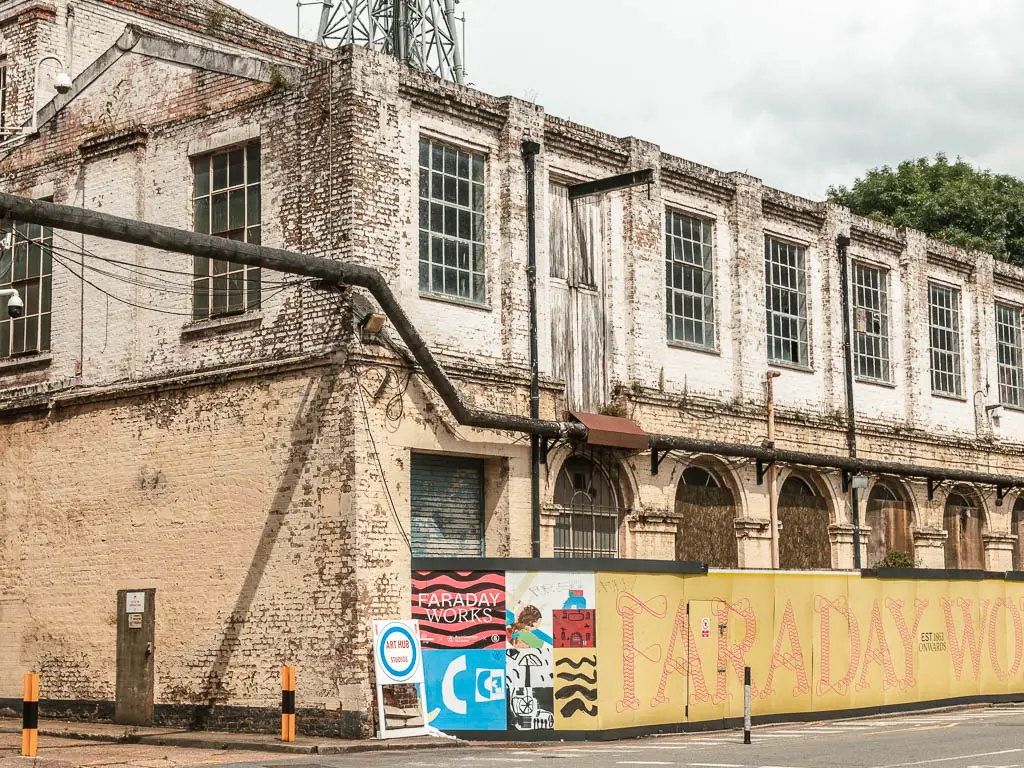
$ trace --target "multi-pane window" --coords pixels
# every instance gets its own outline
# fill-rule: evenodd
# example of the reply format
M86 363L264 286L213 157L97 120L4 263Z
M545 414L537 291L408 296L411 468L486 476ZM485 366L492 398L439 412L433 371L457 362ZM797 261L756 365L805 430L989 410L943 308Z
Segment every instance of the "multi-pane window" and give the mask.
M694 218L666 210L665 222L666 284L666 307L667 337L670 342L680 342L707 348L715 347L712 222Z
M484 156L451 147L428 138L421 138L419 148L419 285L422 292L450 295L476 303L486 302L486 278L484 244Z
M997 303L995 309L997 344L997 360L999 391L999 402L1006 405L1024 406L1024 362L1022 360L1021 325L1021 309Z
M765 282L768 358L770 362L808 367L810 363L808 338L807 295L805 264L805 249L801 246L765 237Z
M53 233L50 228L18 223L14 225L9 247L0 248L0 288L15 288L24 304L24 314L16 320L8 317L5 301L0 300L0 357L5 357L50 350Z
M257 244L261 243L261 163L259 142L253 143L193 159L194 181L194 228L196 232ZM261 272L259 267L246 266L223 260L195 257L194 264L193 299L193 318L198 320L256 309L261 305Z
M887 283L888 274L885 270L854 262L852 264L854 367L857 378L886 382L891 381L889 342L888 298Z
M960 325L959 290L935 284L929 284L929 316L932 382L932 391L936 393L961 397L963 391L960 344Z

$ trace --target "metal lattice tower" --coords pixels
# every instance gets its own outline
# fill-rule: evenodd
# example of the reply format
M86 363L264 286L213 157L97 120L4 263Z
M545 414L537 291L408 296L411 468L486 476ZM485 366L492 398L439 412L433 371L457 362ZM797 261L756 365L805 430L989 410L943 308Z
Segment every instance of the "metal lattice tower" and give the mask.
M463 60L455 13L456 0L323 0L317 41L326 45L355 43L395 57L413 67L462 84L464 80Z

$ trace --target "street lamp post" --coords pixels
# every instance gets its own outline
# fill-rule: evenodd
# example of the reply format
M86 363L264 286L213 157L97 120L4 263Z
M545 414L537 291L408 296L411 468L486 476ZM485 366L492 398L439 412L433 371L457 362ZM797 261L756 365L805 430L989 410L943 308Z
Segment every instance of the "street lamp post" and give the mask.
M71 89L73 84L70 76L65 70L65 66L61 58L52 54L47 54L40 57L36 62L34 72L34 87L32 101L32 115L31 124L28 128L22 127L13 127L2 130L0 134L13 134L17 136L36 135L39 129L38 122L41 66L48 61L54 61L59 65L60 71L54 79L54 87L58 94L67 94Z
M48 61L54 61L60 66L60 71L55 78L54 87L59 94L67 93L72 88L72 81L69 74L65 70L64 62L57 55L47 54L38 59L35 67L33 101L33 107L31 135L38 133L38 102L40 87L40 73L42 64Z

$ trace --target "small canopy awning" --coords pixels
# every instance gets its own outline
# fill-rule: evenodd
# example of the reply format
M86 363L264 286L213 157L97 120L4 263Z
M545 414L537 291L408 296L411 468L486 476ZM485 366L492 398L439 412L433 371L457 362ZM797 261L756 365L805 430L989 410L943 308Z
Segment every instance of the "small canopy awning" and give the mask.
M572 418L581 423L588 429L587 444L636 450L646 450L649 446L650 436L634 422L626 418L574 411L569 413Z

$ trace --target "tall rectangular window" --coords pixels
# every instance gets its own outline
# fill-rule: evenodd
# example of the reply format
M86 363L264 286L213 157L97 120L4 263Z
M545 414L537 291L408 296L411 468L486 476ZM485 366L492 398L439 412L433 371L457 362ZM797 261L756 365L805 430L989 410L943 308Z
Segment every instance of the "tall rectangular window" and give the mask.
M963 392L960 344L960 295L957 289L929 283L929 308L932 390L935 393L961 397Z
M891 382L889 334L887 271L856 262L852 262L853 309L854 373L858 378L883 382Z
M997 303L995 309L997 344L997 360L999 391L999 402L1006 405L1017 406L1024 406L1024 359L1022 359L1021 326L1021 310L1015 307Z
M261 243L261 163L259 142L253 142L246 145L193 158L194 182L194 228L196 232L257 244ZM259 308L261 297L261 271L259 267L252 267L217 259L194 257L193 318L197 320L238 313Z
M16 288L24 304L24 314L14 320L7 315L6 301L0 301L0 358L50 350L53 230L33 224L14 223L10 247L0 249L0 288Z
M487 301L484 242L484 156L448 146L431 139L421 138L419 145L419 287L422 292L448 295L481 304Z
M694 218L666 210L665 219L666 290L667 340L713 349L715 345L713 250L712 222Z
M8 71L7 60L4 58L0 58L0 129L5 128L7 119L7 87Z
M806 273L805 268L805 249L801 246L781 241L765 236L765 280L768 362L810 367L808 333Z

